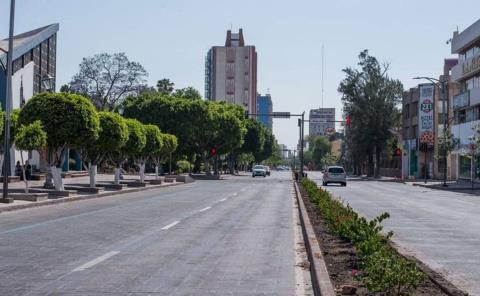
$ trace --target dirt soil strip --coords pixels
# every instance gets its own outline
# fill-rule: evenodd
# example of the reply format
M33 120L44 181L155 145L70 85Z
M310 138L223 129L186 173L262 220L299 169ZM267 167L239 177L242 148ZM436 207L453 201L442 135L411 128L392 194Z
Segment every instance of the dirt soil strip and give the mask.
M0 209L0 213L30 208L45 206L69 202L105 197L122 194L133 193L153 189L165 188L168 187L182 185L187 184L182 182L173 183L162 185L153 185L145 187L124 189L122 190L105 192L97 194L85 195L79 195L71 197L60 198L56 199L52 199L44 201L34 202L6 207Z
M311 223L302 197L296 181L294 183L296 195L299 206L299 213L301 221L304 239L309 260L310 260L310 269L314 294L324 296L335 296L336 294L329 275L324 258Z
M357 287L356 295L374 296L379 295L384 295L384 293L374 293L370 292L363 286L362 282L354 277L353 271L359 269L358 266L360 262L353 244L331 233L328 224L323 218L321 212L317 206L311 203L306 193L303 188L299 188L300 197L303 201L317 238L318 242L324 253L324 258L332 281L338 291L342 285L349 285ZM448 281L416 258L408 255L398 246L390 241L390 246L400 255L415 263L427 276L426 280L422 283L413 291L413 295L423 295L440 296L444 295L453 296L464 296L469 294L462 291Z

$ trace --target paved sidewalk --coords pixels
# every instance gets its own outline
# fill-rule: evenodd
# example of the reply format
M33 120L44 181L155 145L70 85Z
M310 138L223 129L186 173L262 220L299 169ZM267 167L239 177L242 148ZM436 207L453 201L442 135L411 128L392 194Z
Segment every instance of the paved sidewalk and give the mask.
M16 200L12 203L8 204L0 203L0 212L7 210L9 208L17 208L21 206L27 207L30 205L40 206L39 205L54 203L54 201L63 200L72 200L85 198L104 195L120 194L121 193L133 192L150 188L155 188L171 186L171 183L164 184L160 185L152 185L142 188L126 188L122 190L113 190L105 189L102 193L96 194L71 191L71 194L67 197L55 199L48 199L44 201L40 201L34 202L30 201ZM72 185L89 184L89 176L81 176L83 177L65 178L63 180L65 185ZM115 175L109 174L98 174L96 180L98 182L106 182L113 181ZM9 189L24 189L26 184L22 181L20 182L15 182L9 183ZM33 180L28 182L29 188L42 187L44 183L43 179L40 181ZM124 175L124 181L139 180L139 175ZM146 181L155 179L155 176L146 174Z

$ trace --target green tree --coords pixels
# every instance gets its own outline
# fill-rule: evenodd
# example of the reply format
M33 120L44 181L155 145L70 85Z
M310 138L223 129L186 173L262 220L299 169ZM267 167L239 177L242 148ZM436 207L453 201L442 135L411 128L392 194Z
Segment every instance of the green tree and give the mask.
M139 120L133 119L125 119L129 132L129 137L125 145L122 147L121 152L124 157L124 161L128 157L134 158L135 163L140 166L140 176L142 175L142 171L141 160L143 157L143 152L147 142L145 129L143 124L138 121ZM116 178L114 182L117 182Z
M310 148L309 149L311 152L311 161L315 166L318 170L318 168L322 168L326 163L326 159L327 155L331 153L331 144L326 137L320 136L316 137L314 137L309 139L310 144Z
M175 84L168 79L167 78L163 78L165 79L158 80L157 85L156 84L158 92L162 94L167 94L169 95L173 93Z
M99 137L93 141L87 142L80 147L82 156L84 163L88 164L90 179L90 187L95 187L96 183L97 165L101 164L107 157L119 152L126 143L129 135L127 126L124 119L116 113L110 112L99 112L98 114L100 127L99 130Z
M98 138L99 124L99 119L95 108L89 100L79 95L68 93L40 93L31 98L19 113L19 125L28 125L38 120L41 121L43 127L47 135L47 144L50 155L49 160L50 169L53 177L56 190L63 190L63 182L61 176L60 167L63 163L66 148L71 147L80 147L85 143L94 141Z
M355 162L362 162L357 156L366 155L368 163L368 175L371 176L379 177L379 170L380 156L387 144L388 139L392 136L391 130L397 117L398 111L397 106L401 99L403 92L403 84L398 80L393 79L388 76L389 64L381 65L375 57L369 55L368 51L365 50L359 54L359 69L354 69L349 67L343 70L346 76L344 80L340 83L338 90L342 94L342 98L344 113L350 117L352 123L347 129L346 135L347 139L348 149L350 149Z
M176 136L169 134L163 134L162 132L161 136L163 145L161 149L152 154L152 162L154 163L155 167L155 173L156 179L158 179L159 173L159 168L162 162L165 161L167 157L168 157L177 149L178 143Z
M256 153L254 153L255 159L259 163L269 158L274 152L276 145L276 140L274 136L270 130L268 129L264 129L264 134L265 138L263 148L260 152Z
M192 87L185 87L187 88L179 89L175 90L174 95L175 97L192 100L200 100L203 98L202 97L199 91Z
M38 150L46 145L47 141L47 134L43 129L42 125L40 121L36 121L26 126L20 126L17 131L15 135L15 145L18 150L20 150L21 161L24 183L25 181L25 192L28 193L29 192L28 181L26 175L26 169L23 156L23 151L27 151Z
M140 169L140 181L143 182L145 181L145 165L148 160L153 159L153 157L161 152L164 145L163 139L164 139L163 135L160 130L156 125L148 124L143 126L145 133L146 139L146 143L144 148L141 154L137 158L139 163Z

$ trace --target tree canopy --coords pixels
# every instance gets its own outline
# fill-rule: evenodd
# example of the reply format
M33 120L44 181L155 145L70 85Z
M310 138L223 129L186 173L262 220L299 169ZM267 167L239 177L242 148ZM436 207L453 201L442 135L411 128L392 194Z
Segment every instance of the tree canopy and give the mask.
M84 58L79 66L79 72L73 76L68 88L62 88L66 90L81 94L91 99L93 103L99 110L112 111L117 107L126 96L137 93L142 87L148 74L141 64L129 60L125 53L116 53L112 54L106 53L101 53L93 56Z
M361 157L366 154L368 163L368 175L379 176L379 167L378 167L380 156L387 144L388 139L392 136L391 130L399 113L397 106L401 99L403 91L403 85L399 80L393 79L388 76L389 64L380 64L376 58L369 55L368 51L365 50L360 53L359 58L358 68L347 67L343 71L347 77L340 83L338 90L342 94L342 98L344 113L350 117L351 121L350 126L346 127L346 140L352 162L358 166L365 160ZM374 163L378 164L374 171ZM377 161L373 161L374 155Z

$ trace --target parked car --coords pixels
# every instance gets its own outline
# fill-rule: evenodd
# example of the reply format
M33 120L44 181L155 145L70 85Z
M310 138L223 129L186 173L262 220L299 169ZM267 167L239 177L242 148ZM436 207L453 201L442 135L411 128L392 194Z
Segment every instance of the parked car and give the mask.
M266 171L266 175L269 176L270 176L271 172L270 167L268 166L264 166L264 167Z
M346 174L344 168L340 166L328 166L323 175L323 186L327 186L330 183L337 183L342 185L340 186L345 186L347 185Z
M255 165L253 168L252 173L252 177L261 176L266 177L267 173L265 167L261 165Z

